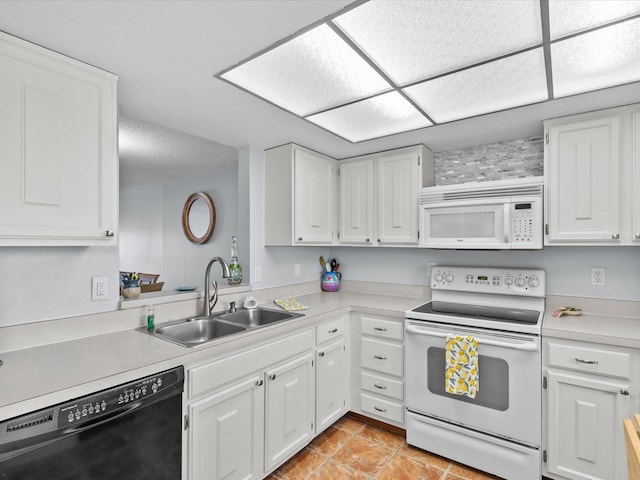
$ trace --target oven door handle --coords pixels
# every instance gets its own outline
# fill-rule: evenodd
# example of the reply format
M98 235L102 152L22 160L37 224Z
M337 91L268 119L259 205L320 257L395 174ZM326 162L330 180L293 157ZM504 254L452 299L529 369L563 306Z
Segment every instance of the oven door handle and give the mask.
M480 338L477 338L478 343L488 345L509 348L526 351L538 351L538 346L534 343L525 342L515 343L510 343ZM417 334L428 336L446 338L448 334L426 330L410 325L406 327L407 332Z

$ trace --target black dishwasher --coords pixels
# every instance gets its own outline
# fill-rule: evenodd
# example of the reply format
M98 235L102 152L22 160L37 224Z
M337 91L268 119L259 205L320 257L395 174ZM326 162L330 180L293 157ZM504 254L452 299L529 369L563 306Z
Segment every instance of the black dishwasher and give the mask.
M0 427L0 480L177 480L181 478L182 436L182 394L184 382L184 368L179 367L1 422Z

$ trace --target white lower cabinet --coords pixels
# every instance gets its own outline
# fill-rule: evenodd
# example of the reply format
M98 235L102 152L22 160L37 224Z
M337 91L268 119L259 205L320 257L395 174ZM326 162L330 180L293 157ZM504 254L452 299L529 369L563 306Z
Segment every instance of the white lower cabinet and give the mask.
M345 338L345 334L348 323L348 317L344 315L321 323L316 326L316 435L330 426L349 410L349 361Z
M630 399L637 396L637 386L631 384L632 359L635 354L620 347L552 339L544 340L546 397L543 402L544 407L543 418L546 423L546 431L543 441L544 474L552 479L591 480L627 480L627 473L624 453L625 449L622 419L630 414Z
M317 350L317 364L316 417L317 433L323 431L341 417L347 410L348 386L348 373L346 348L344 340L340 340L325 347Z
M313 423L314 405L313 358L312 354L308 353L290 362L267 371L266 376L265 461L265 470L270 471L282 463L312 440L314 433Z
M404 372L403 319L364 314L355 314L352 325L353 338L353 362L360 367L352 371L352 382L361 388L352 390L352 410L362 414L404 429Z
M189 480L242 480L261 479L307 444L314 437L314 374L313 361L314 331L309 329L273 342L255 346L247 350L187 368L187 397L185 425L187 429L187 471Z
M262 375L255 375L190 405L188 411L191 425L189 439L190 448L189 453L190 479L237 479L250 480L262 478L262 455L264 423L264 392Z

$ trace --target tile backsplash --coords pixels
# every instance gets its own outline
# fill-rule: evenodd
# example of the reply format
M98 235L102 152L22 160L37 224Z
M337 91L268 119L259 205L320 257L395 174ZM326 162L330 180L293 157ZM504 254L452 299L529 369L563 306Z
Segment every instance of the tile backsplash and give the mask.
M435 185L446 185L537 176L543 175L543 137L537 136L450 151L435 153Z

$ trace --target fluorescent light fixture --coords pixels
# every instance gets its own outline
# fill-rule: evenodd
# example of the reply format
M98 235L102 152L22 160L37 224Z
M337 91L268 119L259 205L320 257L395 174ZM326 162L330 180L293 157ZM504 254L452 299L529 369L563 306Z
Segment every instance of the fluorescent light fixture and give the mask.
M640 0L370 0L336 13L290 39L280 43L215 76L352 142L362 141L627 83L640 81Z
M635 19L551 44L551 51L554 91L555 97L562 97L640 80L640 19Z
M405 85L541 44L542 40L541 18L539 0L476 0L472 1L438 0L416 1L371 1L334 19L335 24L398 85Z
M308 120L353 142L357 142L429 126L433 124L417 110L399 92L391 92L379 96L307 117Z
M599 26L640 13L640 0L609 0L605 1L583 0L553 0L548 2L549 8L550 35L552 40Z
M298 115L303 116L338 105L367 97L389 90L390 86L364 59L348 46L346 42L329 27L323 24L221 75L221 77L277 105Z
M543 51L542 47L478 66L409 87L403 90L437 123L443 123L543 101L548 99Z

